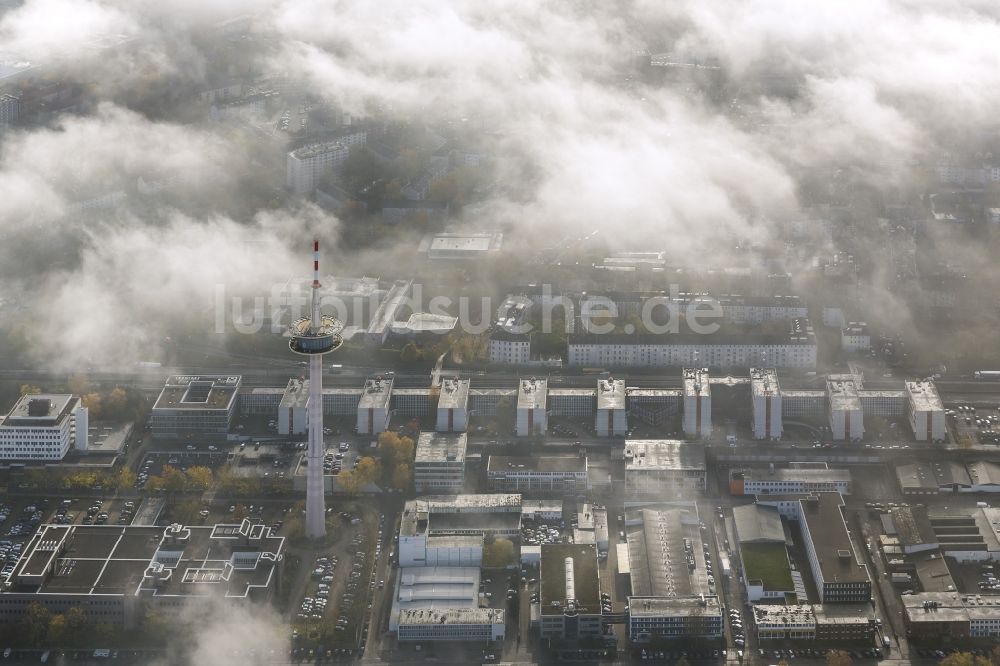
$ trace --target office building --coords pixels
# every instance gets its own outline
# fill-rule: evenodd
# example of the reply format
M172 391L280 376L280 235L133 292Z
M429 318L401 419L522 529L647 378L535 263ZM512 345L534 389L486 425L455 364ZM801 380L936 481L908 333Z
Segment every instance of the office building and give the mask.
M627 429L626 398L625 384L624 380L609 379L598 380L597 387L597 401L595 419L595 433L601 437L616 437L625 436Z
M782 396L778 381L776 368L752 368L750 372L752 403L752 428L754 440L777 440L781 438L782 432Z
M80 399L68 394L38 394L21 396L7 415L0 418L0 459L7 461L58 461L63 459L70 450L85 451L89 448L89 412Z
M908 636L930 642L968 637L979 638L1000 638L1000 595L965 594L950 591L930 593L926 592L902 596L903 616Z
M841 350L847 352L852 352L869 351L871 344L871 335L868 327L865 322L848 322L841 330Z
M464 432L468 426L468 409L470 380L447 377L440 380L436 425L437 432Z
M641 644L680 639L686 640L699 639L718 640L722 635L723 629L722 606L717 595L681 597L650 597L630 596L628 600L627 629L630 642L634 644Z
M459 494L425 496L405 503L400 523L398 559L400 567L426 566L435 560L460 561L462 566L477 566L481 556L482 542L485 537L502 537L518 539L521 526L521 494ZM478 547L469 539L456 541L455 537L478 537ZM435 551L440 549L449 550L447 554Z
M363 392L357 407L357 433L363 435L376 435L384 431L388 428L390 417L390 408L394 378L390 376L378 376L366 379Z
M601 611L597 553L595 545L561 544L547 544L541 546L540 579L539 584L540 634L543 639L555 639L567 641L599 637L601 633Z
M517 397L515 433L520 437L535 436L544 436L547 430L547 409L548 387L547 379L520 379Z
M705 490L707 474L705 450L700 444L678 440L627 440L624 449L625 471L625 492L631 496L671 498L676 497L690 497Z
M168 378L151 411L150 418L150 427L153 437L158 439L189 440L201 439L222 440L227 437L237 404L237 394L241 381L241 376L211 375L197 376L175 375Z
M829 423L833 439L840 441L846 440L853 441L860 440L864 435L863 412L859 391L859 381L854 375L830 375L827 380Z
M772 464L765 468L755 468L733 469L730 473L730 492L735 495L756 495L828 492L835 492L846 495L852 492L851 471L844 469L829 469L825 463L790 463L788 467L776 467Z
M20 110L21 102L18 96L11 94L0 92L0 134L2 134L17 122L20 114Z
M813 578L822 604L838 603L867 604L871 601L872 584L866 567L857 555L842 511L843 499L839 493L823 492L800 500L800 524Z
M711 391L709 372L707 368L686 368L682 370L683 392L683 406L682 427L685 434L693 437L704 438L710 437L712 432Z
M934 383L928 380L921 381L906 381L905 386L908 419L916 441L944 441L946 428L944 408Z
M464 486L467 439L466 433L450 433L422 432L417 440L413 470L414 486L417 493L436 493L461 492Z
M486 473L488 488L494 492L542 493L554 493L558 494L584 492L588 489L588 468L586 456L572 454L562 455L518 456L489 456Z
M190 618L207 598L218 599L223 607L268 601L280 587L285 538L272 535L269 527L244 521L240 524L220 524L204 526L178 526L44 525L31 538L10 577L8 589L0 594L0 621L16 622L32 604L39 604L55 614L79 607L90 622L129 629L137 626L147 612L154 611L170 619Z

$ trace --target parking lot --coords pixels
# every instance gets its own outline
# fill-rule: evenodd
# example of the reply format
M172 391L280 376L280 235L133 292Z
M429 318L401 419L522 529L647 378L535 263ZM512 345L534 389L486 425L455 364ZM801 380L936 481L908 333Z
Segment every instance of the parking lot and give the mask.
M959 403L947 406L946 415L948 425L954 429L959 447L966 448L970 445L983 445L989 447L1000 445L1000 408L992 409L965 403Z

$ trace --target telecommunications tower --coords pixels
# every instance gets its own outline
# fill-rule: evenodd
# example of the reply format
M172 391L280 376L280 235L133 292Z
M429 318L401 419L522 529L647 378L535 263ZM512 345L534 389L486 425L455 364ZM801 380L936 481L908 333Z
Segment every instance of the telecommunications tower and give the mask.
M314 239L313 248L314 254L311 311L311 317L300 318L292 324L289 346L294 353L309 356L309 396L307 416L308 421L307 478L305 536L309 538L321 538L325 536L325 507L323 466L325 451L323 436L323 393L322 388L323 356L337 349L344 343L340 333L343 327L338 319L321 315L319 293L319 241Z

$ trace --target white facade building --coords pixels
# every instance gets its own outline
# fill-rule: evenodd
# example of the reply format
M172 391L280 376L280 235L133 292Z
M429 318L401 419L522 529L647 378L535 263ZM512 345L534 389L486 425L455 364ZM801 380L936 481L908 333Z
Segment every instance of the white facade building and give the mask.
M464 432L468 426L468 410L470 379L448 378L441 379L437 412L436 427L437 432Z
M871 336L866 322L848 322L841 330L841 350L849 352L867 351L871 345Z
M685 434L693 437L707 438L711 436L712 428L710 376L707 368L685 368L682 374L684 395L682 425Z
M464 486L467 439L466 433L450 433L422 432L417 440L413 470L414 476L414 487L417 492L461 492Z
M827 386L829 414L829 422L833 439L838 441L849 440L854 441L859 440L864 436L863 413L857 379L851 375L832 375L828 377Z
M933 382L929 381L907 381L905 385L909 422L916 440L921 441L943 441L945 437L945 417L943 404Z
M572 366L599 367L632 367L699 366L716 368L749 367L758 365L763 357L769 365L779 368L795 368L812 369L816 367L817 347L813 330L807 319L793 319L788 321L789 331L787 335L677 335L665 336L572 334L567 343L568 364Z
M0 460L14 460L59 461L72 449L83 450L88 449L88 411L80 399L68 394L22 395L8 415L0 419Z
M610 378L598 380L597 387L597 407L595 415L595 431L598 437L607 437L624 436L627 432L626 396L625 381Z
M547 380L532 378L520 380L516 408L516 435L521 437L545 435L547 428L547 408L548 386Z
M489 354L490 362L496 364L525 365L530 362L530 336L509 333L505 331L495 331L491 336L489 342Z
M376 376L376 377L366 379L364 389L357 408L357 421L356 425L358 434L376 435L386 430L389 424L392 389L394 381L393 377Z
M341 141L306 146L288 153L286 168L286 186L297 194L310 194L316 187L322 176L331 172L341 173L350 154L350 146Z
M760 440L770 439L775 440L780 439L782 434L782 397L775 368L752 368L750 373L752 400L752 426L754 438Z

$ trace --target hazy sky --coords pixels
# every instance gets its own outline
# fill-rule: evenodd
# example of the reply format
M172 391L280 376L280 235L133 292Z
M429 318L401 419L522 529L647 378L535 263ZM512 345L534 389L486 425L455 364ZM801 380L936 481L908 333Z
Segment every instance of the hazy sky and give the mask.
M296 270L303 238L319 228L334 243L338 221L311 208L290 210L252 219L231 219L232 202L241 199L256 146L223 126L151 117L121 107L152 81L170 81L170 89L204 85L208 64L197 34L240 13L250 14L262 72L302 79L310 90L349 112L363 115L371 109L432 124L456 119L490 130L484 141L497 157L501 181L515 186L511 200L499 195L487 208L496 219L515 220L518 233L545 238L574 229L600 229L627 248L666 247L697 252L715 239L781 243L781 220L798 214L797 183L808 170L846 168L881 187L906 183L912 165L975 144L1000 107L1000 7L994 2L949 0L806 3L789 0L698 0L589 3L551 1L391 0L380 2L329 0L29 0L0 17L0 51L59 69L108 100L86 116L60 119L49 128L8 133L0 153L0 284L11 290L39 290L71 337L95 361L119 357L123 346L156 339L163 321L206 306L217 281L234 281L248 290ZM100 217L74 215L70 206L82 198L134 187L138 180L176 179L183 196L164 209L135 209ZM649 86L637 80L632 56L641 51L673 53L678 60L718 64L718 85L711 89L685 81ZM41 266L42 278L24 283L25 272ZM126 44L110 51L95 45L111 42Z

